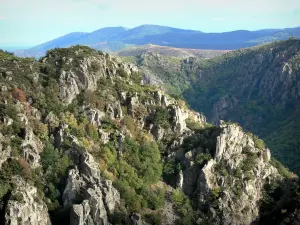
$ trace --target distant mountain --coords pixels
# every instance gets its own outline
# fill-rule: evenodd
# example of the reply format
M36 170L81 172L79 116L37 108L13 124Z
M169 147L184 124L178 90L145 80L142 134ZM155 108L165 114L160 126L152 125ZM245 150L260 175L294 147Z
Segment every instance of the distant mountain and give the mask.
M131 56L137 56L150 53L157 54L164 56L168 56L180 58L196 57L203 58L211 58L225 53L229 51L223 50L210 50L196 49L178 48L149 44L147 45L135 46L124 49L118 52L117 53L118 56L130 57Z
M29 49L16 51L15 54L22 57L26 56L37 57L43 56L47 50L59 47L66 47L74 45L86 45L101 50L109 52L118 51L132 45L140 45L153 44L163 46L167 46L179 48L204 49L215 50L231 50L240 48L249 47L264 43L270 42L276 40L283 40L287 39L291 36L300 37L300 27L283 29L272 29L253 31L240 30L236 31L221 33L204 33L199 31L179 29L170 27L153 25L144 25L129 29L122 27L111 27L100 29L90 33L85 33L81 32L71 33Z

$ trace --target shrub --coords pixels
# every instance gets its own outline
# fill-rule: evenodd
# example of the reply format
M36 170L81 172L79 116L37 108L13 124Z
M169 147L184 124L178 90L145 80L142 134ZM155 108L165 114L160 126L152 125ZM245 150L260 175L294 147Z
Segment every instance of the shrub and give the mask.
M178 224L186 225L193 224L196 222L194 216L195 216L195 212L194 212L189 200L189 198L179 189L177 189L173 191L172 196L172 200L175 205L175 209L181 218L179 222L178 220Z
M99 137L99 135L97 126L96 126L92 124L88 123L85 127L85 129L87 133L92 140L97 140Z
M295 177L295 176L296 175L291 172L285 167L280 162L274 158L271 158L270 163L273 166L277 169L280 175L286 178L290 178Z
M217 164L215 166L215 171L222 176L227 176L228 174L227 170L225 165L221 163Z
M171 117L168 110L165 108L159 108L155 113L153 119L153 123L158 126L160 126L166 129L168 129L170 126L170 119Z
M2 118L6 116L7 116L13 119L14 121L19 120L18 116L17 115L18 113L14 105L7 103L9 104L0 103L0 118Z
M24 200L23 195L20 193L19 192L12 194L12 195L10 199L11 200L19 202L23 202Z
M11 188L9 184L5 181L4 180L0 180L0 199L4 198L2 197L6 195Z
M152 225L161 225L162 223L162 218L160 214L152 213L146 213L148 214L144 214L143 216L146 222Z
M186 195L179 189L177 189L173 191L172 195L172 199L173 203L177 206L181 206L181 205L185 204L186 201L188 201L188 199Z
M137 135L137 127L135 123L133 118L127 115L125 115L121 123L123 123L121 124L126 126L126 127L134 137Z
M188 128L191 130L198 130L202 128L202 125L198 122L196 122L188 118L188 119L185 120L187 127Z
M32 123L33 131L37 136L38 134L38 137L44 140L47 140L48 138L48 129L47 125L46 125L42 123L37 120L32 120L31 123Z
M146 202L146 207L155 210L159 209L163 207L165 203L165 189L163 188L158 188L154 190L145 190L141 191L141 195L142 195Z
M4 163L3 162L2 167L0 171L0 180L4 180L5 181L10 182L11 178L15 175L19 175L20 176L22 175L22 171L23 169L18 160L14 159L9 159Z
M168 161L167 162L164 166L164 167L163 171L165 175L170 176L170 175L174 175L179 174L177 173L181 170L180 169L178 165L174 159L172 159Z
M236 180L234 186L233 184L232 190L236 197L236 198L240 198L241 197L243 192L242 185L242 180L240 179L238 180Z
M256 148L263 149L265 148L265 144L263 140L258 138L256 135L253 135L253 140Z
M118 74L122 77L127 77L128 75L124 68L119 68L117 71Z
M241 179L243 174L243 173L240 167L237 167L237 168L233 170L233 176L234 176Z
M91 63L91 67L94 72L98 72L96 71L100 70L101 67L100 64L95 61L92 61Z
M110 221L111 223L117 225L121 225L125 224L126 216L126 212L121 210L115 210L113 214L112 216L111 214Z
M257 153L251 153L249 154L248 154L246 158L243 160L242 164L241 169L246 172L249 171L253 170L255 166L257 163L258 156Z
M47 205L50 211L55 210L60 206L60 198L63 191L64 191L67 174L68 169L71 164L71 162L67 155L61 150L54 149L53 143L47 142L41 155L41 162L45 180L44 192L45 196L51 201L47 201Z
M22 90L23 89L14 88L12 91L12 97L17 100L21 102L26 102L26 98Z
M21 176L26 180L32 180L32 173L30 167L30 166L26 160L22 158L21 157L18 161L21 167L22 167Z
M206 153L199 153L196 157L195 163L199 165L202 165L203 163L208 161L212 158L210 154Z
M218 203L217 201L219 198L222 192L223 191L221 187L216 187L212 189L210 195L210 200L213 207L217 207L217 203Z

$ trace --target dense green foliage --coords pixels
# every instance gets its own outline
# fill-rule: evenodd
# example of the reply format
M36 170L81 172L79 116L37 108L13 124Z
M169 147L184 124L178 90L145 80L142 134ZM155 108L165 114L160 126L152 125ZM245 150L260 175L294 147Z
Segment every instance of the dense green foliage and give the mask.
M52 202L48 202L48 206L49 210L54 210L61 206L61 201L60 197L64 191L65 183L67 176L68 167L70 166L71 162L67 155L62 152L62 150L54 149L54 147L51 143L47 143L41 155L41 163L44 175L45 180L45 184L43 192L45 193L45 196Z
M292 218L295 218L295 223L299 215L300 205L300 185L299 180L291 179L285 179L280 182L275 182L270 184L266 184L260 209L262 212L260 216L260 224L266 225L271 224L277 225L278 224L282 224L282 220L283 221L287 222L283 224L293 224Z
M118 157L118 153L113 142L108 143L100 152L100 156L104 158L106 165L107 163L108 171L112 172L114 176L118 178L115 182L115 185L121 193L121 197L125 199L126 207L131 211L140 211L141 207L148 207L154 209L158 209L162 207L164 203L164 188L150 188L150 185L158 182L162 172L162 164L158 147L155 142L148 142L140 143L128 137L126 137L123 144L122 149L123 154Z
M278 42L251 49L243 49L228 53L210 60L207 60L199 63L199 67L202 71L202 76L199 82L194 83L192 88L183 93L185 98L193 108L204 112L210 120L217 123L216 109L218 109L220 119L235 121L242 125L245 129L255 133L265 140L268 145L271 149L274 156L294 170L298 171L299 154L297 152L298 148L299 132L295 127L299 127L298 120L297 97L292 94L292 90L296 88L294 80L289 88L279 83L275 84L268 81L276 76L282 76L282 69L279 68L283 62L290 64L295 76L295 81L299 79L296 74L299 69L296 64L299 59L300 41L296 40L290 40L283 42ZM258 148L261 148L265 145L257 139L256 143ZM275 59L280 54L286 54L286 58ZM227 105L223 108L216 108L218 104L222 104ZM286 95L290 97L283 100L281 95Z

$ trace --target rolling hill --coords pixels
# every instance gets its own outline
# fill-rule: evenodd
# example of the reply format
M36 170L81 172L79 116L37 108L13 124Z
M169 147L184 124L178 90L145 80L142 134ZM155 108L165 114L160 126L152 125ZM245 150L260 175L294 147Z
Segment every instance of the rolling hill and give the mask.
M135 46L123 49L116 54L119 56L126 57L135 56L135 57L140 55L143 54L151 53L158 54L162 56L168 56L180 58L196 57L203 58L211 58L225 53L229 51L223 50L214 50L196 49L176 48L172 47L155 45L151 44L146 45L136 46Z

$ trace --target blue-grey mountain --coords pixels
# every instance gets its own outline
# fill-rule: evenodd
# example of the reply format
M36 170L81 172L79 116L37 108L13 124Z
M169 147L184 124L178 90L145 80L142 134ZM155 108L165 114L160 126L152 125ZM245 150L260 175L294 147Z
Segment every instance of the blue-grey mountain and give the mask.
M283 40L287 39L291 36L300 37L300 27L283 29L272 29L253 31L242 30L220 33L205 33L200 31L180 29L162 26L152 25L143 25L131 29L127 29L123 27L113 27L103 28L90 33L77 32L69 34L39 45L29 49L16 51L15 54L22 57L26 56L35 57L43 56L47 50L59 47L67 47L80 44L81 45L86 45L93 48L110 52L118 51L132 45L138 45L153 44L163 46L182 48L221 50L229 50L253 46L264 43L270 42L276 40Z

